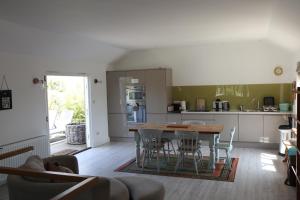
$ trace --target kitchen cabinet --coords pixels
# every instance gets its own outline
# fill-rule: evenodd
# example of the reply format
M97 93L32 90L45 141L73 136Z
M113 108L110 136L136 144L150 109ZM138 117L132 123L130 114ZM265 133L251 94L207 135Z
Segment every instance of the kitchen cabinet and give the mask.
M159 123L157 124L162 123L166 123L167 121L167 115L165 114L147 114L147 123Z
M155 113L166 114L167 112L167 105L171 103L171 87L172 83L171 72L169 69L151 69L149 70L145 70L145 81L146 103L146 109L147 113Z
M218 114L214 116L215 122L215 124L223 124L224 126L223 132L220 135L220 141L230 141L230 130L234 127L236 127L235 135L234 136L233 141L238 141L239 139L239 121L238 114L222 114L218 115Z
M125 92L126 73L122 71L110 71L106 73L107 85L107 97L108 113L126 113Z
M131 71L127 71L126 74L127 80L129 85L130 83L133 84L140 84L144 85L145 83L145 70L129 70Z
M263 139L265 143L279 143L280 139L280 137L278 129L279 126L284 124L288 124L287 120L285 118L284 120L284 115L264 115L264 119L263 120L264 124Z
M258 115L250 114L252 115L243 114L241 115L239 115L239 141L244 142L264 142L263 137L263 115Z
M181 124L181 114L172 113L168 113L170 114L167 114L167 123L172 123Z
M109 136L112 137L120 137L124 138L133 137L134 135L129 133L128 128L127 122L127 118L126 114L109 114L108 116L108 120Z
M203 121L207 124L214 124L215 122L214 115L212 114L182 114L182 122L188 120L198 120Z

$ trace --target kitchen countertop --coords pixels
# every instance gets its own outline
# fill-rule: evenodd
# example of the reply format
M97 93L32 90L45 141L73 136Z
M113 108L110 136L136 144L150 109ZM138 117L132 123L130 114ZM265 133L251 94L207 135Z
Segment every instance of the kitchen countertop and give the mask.
M199 111L182 111L181 114L232 114L249 115L279 115L294 114L291 112L271 112L255 111L241 111L234 110L230 111L220 111L222 112L214 111L203 112Z

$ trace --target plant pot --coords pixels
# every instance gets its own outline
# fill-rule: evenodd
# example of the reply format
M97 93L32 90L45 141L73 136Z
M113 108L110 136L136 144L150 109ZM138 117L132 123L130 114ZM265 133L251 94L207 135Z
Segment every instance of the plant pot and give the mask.
M73 124L67 124L66 127L66 135L67 143L70 144L78 144L78 145L82 144L86 144L86 128L85 124L75 124L71 123Z

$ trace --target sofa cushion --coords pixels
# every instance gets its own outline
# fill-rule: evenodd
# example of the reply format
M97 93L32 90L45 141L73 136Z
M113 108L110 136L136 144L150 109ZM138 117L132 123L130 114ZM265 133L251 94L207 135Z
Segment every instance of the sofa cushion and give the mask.
M35 155L36 156L30 156L21 167L21 168L34 170L37 171L45 171L45 169L43 161L39 156Z
M30 156L20 168L25 169L27 169L41 172L42 171L46 171L43 161L39 156L35 155L34 156ZM48 179L42 178L38 178L34 177L24 176L23 178L30 181L41 182L50 182L50 180Z
M129 193L127 187L121 182L115 179L111 178L110 181L110 200L129 200Z
M143 177L129 176L127 177L118 177L116 178L126 185L129 191L130 197L130 199L135 200L163 200L165 192L163 184L159 182L149 179Z
M61 165L60 166L58 162L47 162L45 165L46 170L49 171L61 172L68 173L75 173L72 170L67 167Z

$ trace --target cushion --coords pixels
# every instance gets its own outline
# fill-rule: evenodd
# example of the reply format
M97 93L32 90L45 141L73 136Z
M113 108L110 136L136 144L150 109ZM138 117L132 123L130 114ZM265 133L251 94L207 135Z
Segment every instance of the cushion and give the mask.
M149 179L143 177L129 176L127 177L119 177L115 178L117 179L126 185L129 191L130 197L130 199L135 200L163 200L165 192L163 184L159 182Z
M39 156L35 155L34 156L30 156L20 168L27 169L28 169L41 172L42 171L46 171L43 161ZM30 181L41 182L49 182L49 179L42 178L38 178L34 177L24 176L23 178Z
M45 169L43 161L39 156L35 155L36 156L30 156L21 167L21 168L34 170L37 171L45 171Z
M115 179L111 178L110 181L110 200L128 200L129 198L129 193L127 187L121 182Z
M72 170L67 167L61 165L60 166L58 162L47 162L45 165L46 170L49 171L61 172L68 173L75 173Z

